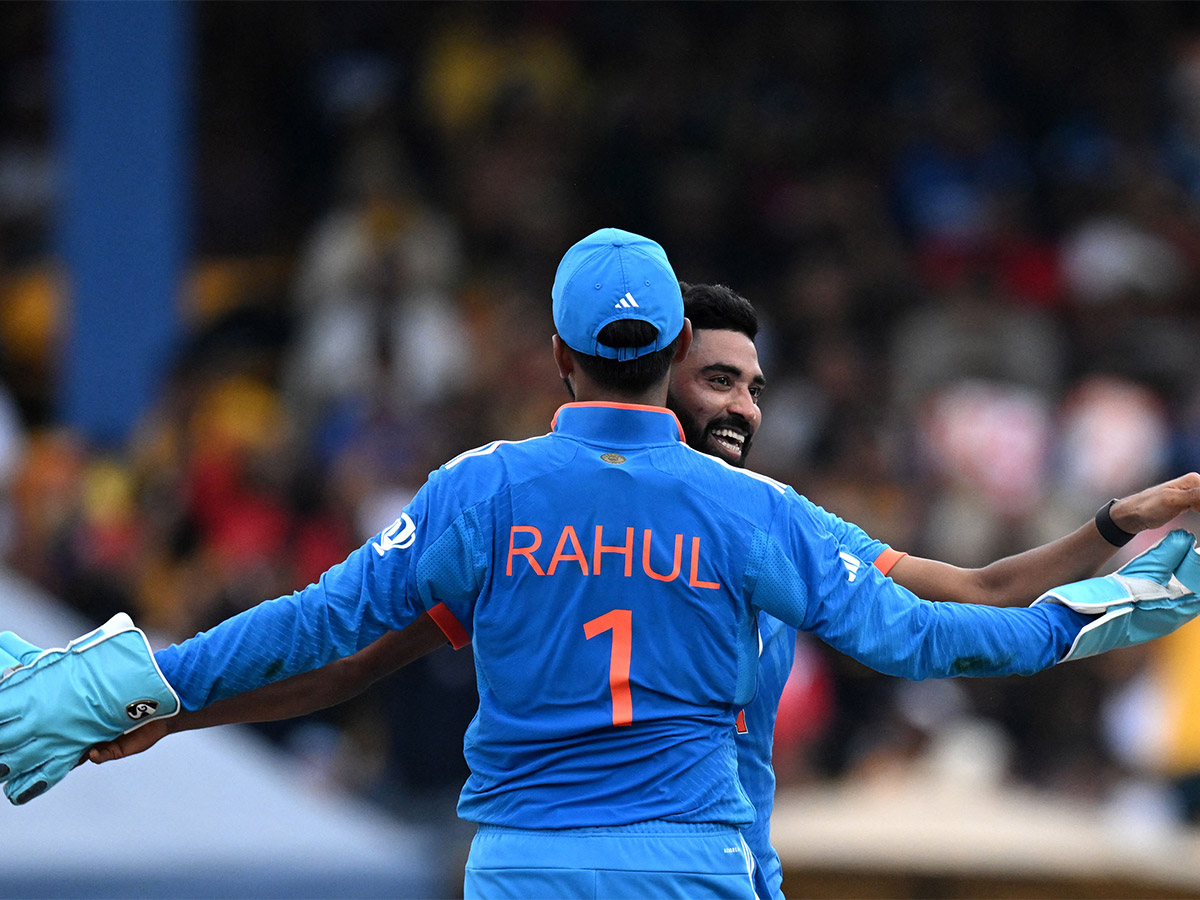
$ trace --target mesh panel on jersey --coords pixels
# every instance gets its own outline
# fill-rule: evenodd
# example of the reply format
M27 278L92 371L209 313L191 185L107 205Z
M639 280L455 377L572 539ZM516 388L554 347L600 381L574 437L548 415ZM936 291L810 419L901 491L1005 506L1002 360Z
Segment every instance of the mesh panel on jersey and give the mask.
M464 614L463 604L468 603L476 597L482 588L484 572L487 566L487 555L479 544L480 531L477 510L472 507L463 511L447 529L422 554L417 564L416 573L418 588L424 592L426 584L435 583L439 585L438 597L432 598L435 602L446 602L457 617Z
M789 557L777 543L763 535L765 544L761 554L757 582L751 599L755 605L784 622L800 628L806 614L808 594L807 585Z

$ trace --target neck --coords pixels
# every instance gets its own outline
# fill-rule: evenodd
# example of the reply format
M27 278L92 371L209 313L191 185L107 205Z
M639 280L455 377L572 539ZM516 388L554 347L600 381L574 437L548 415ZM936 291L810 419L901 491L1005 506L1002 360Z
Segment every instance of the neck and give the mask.
M577 402L604 402L666 407L668 380L665 379L657 385L646 391L632 394L619 392L604 388L592 382L581 372L577 370L570 379L573 390L573 400Z
M573 400L580 402L596 402L619 403L665 407L669 385L669 372L664 374L659 381L643 391L618 391L593 379L577 364L571 351L558 335L553 335L552 342L554 356L559 375L566 383ZM674 361L679 362L684 358L691 341L690 325L685 318L684 329L679 340L679 347Z

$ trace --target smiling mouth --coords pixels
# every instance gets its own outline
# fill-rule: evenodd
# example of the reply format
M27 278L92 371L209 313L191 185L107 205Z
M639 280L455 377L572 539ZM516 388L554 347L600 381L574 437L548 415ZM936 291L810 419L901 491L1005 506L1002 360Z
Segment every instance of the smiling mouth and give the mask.
M741 458L746 440L746 436L742 433L726 426L709 431L712 441L729 455L735 458Z

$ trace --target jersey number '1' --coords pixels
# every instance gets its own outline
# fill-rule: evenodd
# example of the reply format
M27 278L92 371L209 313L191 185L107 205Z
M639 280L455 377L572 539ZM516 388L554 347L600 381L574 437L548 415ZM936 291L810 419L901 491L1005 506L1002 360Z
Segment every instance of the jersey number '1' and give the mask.
M584 624L585 637L589 640L606 631L612 630L612 641L609 678L613 712L612 716L613 726L630 726L633 720L631 692L629 682L632 636L632 610L614 609Z

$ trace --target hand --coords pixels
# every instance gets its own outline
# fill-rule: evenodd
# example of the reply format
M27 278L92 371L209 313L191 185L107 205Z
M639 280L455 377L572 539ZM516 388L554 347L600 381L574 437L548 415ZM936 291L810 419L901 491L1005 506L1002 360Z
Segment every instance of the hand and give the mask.
M1190 533L1175 529L1154 547L1129 562L1115 573L1058 587L1038 598L1034 604L1046 602L1062 604L1079 613L1095 616L1083 628L1061 662L1084 657L1145 642L1170 633L1200 614L1200 551Z
M1120 499L1111 509L1110 514L1115 525L1131 534L1164 526L1185 511L1200 512L1200 474L1193 472Z
M110 741L101 742L87 751L87 759L96 764L127 758L147 750L171 732L170 723L173 719L157 719L133 731L122 735Z
M180 700L163 678L144 635L125 614L119 614L99 628L70 642L65 648L32 653L35 648L13 635L2 640L5 655L22 663L0 678L0 780L5 780L4 793L13 804L23 804L52 787L81 762L90 746L115 738L156 719L178 713Z

